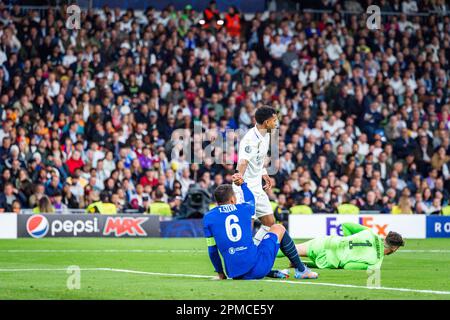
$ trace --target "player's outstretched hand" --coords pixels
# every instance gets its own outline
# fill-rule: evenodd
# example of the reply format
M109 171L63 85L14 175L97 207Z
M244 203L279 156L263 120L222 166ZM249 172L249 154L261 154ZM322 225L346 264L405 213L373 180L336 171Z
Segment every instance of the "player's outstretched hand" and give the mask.
M239 173L235 173L234 175L233 173L232 179L233 183L238 186L242 185L244 182L244 180L241 174Z
M263 175L262 177L265 183L263 187L263 190L268 190L272 188L272 183L269 175Z
M227 278L227 276L223 273L218 273L218 274L217 276L212 279L214 280L226 280Z

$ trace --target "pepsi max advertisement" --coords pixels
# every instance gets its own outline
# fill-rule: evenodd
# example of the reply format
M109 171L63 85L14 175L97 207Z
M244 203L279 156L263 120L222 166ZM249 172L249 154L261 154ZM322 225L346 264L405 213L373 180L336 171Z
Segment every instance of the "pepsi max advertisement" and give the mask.
M17 228L17 237L24 237L40 238L49 237L160 237L160 225L159 216L145 215L96 215L80 214L66 215L44 214L35 214L31 215L18 215Z

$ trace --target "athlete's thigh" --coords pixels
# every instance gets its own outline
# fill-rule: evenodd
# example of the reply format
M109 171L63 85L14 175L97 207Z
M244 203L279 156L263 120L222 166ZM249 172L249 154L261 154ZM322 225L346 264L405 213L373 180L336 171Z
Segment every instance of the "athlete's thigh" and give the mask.
M279 242L278 235L272 232L268 232L263 238L258 249L258 254L261 249L263 255L265 255L271 257L275 262L275 259L279 249Z
M255 266L247 274L243 276L243 279L249 280L252 279L260 279L265 277L270 271L273 267L279 247L278 238L276 234L270 232L266 234L258 247L257 256L257 260Z
M255 197L256 207L255 214L258 219L260 219L263 224L267 226L270 226L275 223L272 207L269 199L266 193L264 192L262 193L258 193ZM271 224L268 224L264 223L265 221L270 222L270 220L273 220ZM272 216L272 218L268 217L262 219L262 217L266 217L267 216Z

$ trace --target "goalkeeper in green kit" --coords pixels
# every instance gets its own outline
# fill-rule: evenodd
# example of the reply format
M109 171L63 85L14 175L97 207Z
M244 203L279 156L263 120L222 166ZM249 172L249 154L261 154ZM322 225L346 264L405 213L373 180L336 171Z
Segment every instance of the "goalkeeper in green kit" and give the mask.
M316 238L301 244L297 244L296 247L299 255L303 257L309 257L312 261L306 264L310 267L316 267L322 269L342 269L357 270L380 269L384 256L394 253L399 247L404 246L404 241L400 234L391 231L384 239L373 232L370 228L354 223L343 223L342 226L344 236L328 236Z

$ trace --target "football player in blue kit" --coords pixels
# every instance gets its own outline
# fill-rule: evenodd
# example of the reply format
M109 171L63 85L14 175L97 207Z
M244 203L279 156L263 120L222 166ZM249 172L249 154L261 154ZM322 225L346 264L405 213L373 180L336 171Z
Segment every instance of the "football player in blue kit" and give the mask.
M261 279L267 276L281 278L289 277L286 273L276 270L272 270L281 241L292 240L282 225L278 224L273 225L258 246L254 245L252 227L252 217L255 213L255 198L245 182L241 185L245 202L237 204L237 200L231 184L224 184L217 187L214 194L218 206L209 211L203 218L204 231L208 246L209 257L220 279L232 278L248 280ZM314 279L318 277L317 273L313 272L301 262L297 254L298 260L302 268L295 268L295 279ZM234 176L233 182L243 177L238 173ZM225 266L225 272L223 267L219 252L223 258ZM296 253L295 244L291 243Z

